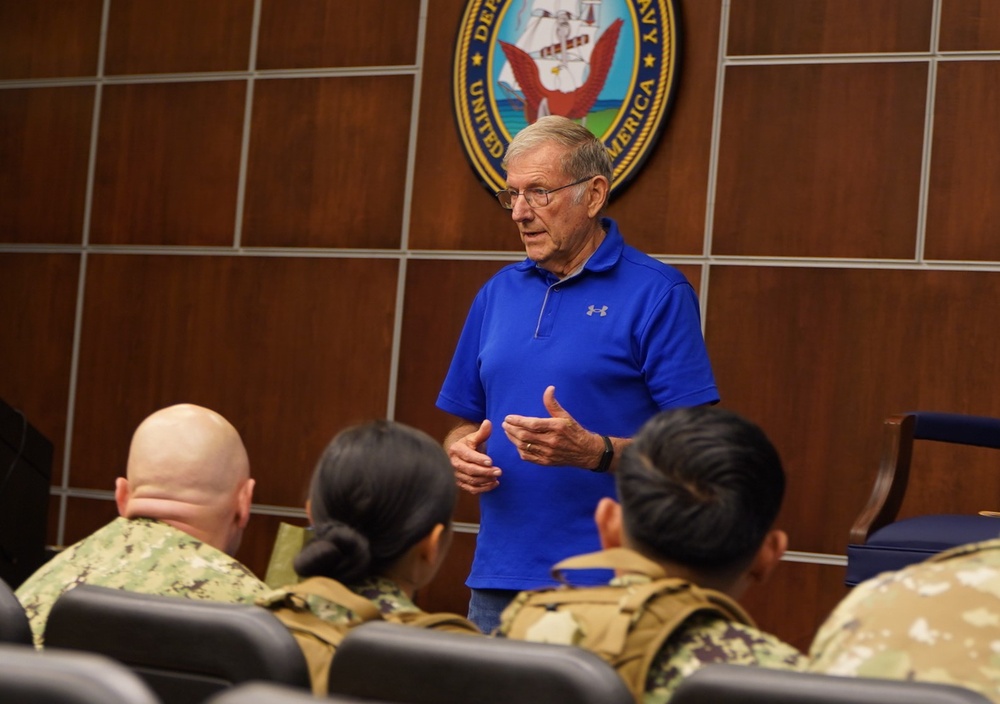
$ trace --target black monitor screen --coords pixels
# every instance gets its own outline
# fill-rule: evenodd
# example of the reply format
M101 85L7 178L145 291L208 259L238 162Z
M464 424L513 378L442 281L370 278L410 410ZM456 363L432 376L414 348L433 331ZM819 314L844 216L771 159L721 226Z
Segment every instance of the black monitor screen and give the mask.
M45 561L45 543L51 479L52 443L32 426L23 413L0 399L0 577L13 588L17 587Z

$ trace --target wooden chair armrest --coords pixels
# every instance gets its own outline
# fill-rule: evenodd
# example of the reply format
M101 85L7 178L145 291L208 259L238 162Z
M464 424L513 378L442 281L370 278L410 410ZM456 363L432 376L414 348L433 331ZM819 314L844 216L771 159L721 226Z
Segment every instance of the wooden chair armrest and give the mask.
M911 413L889 416L884 422L883 428L881 460L876 478L866 506L859 514L851 527L849 539L851 544L865 544L872 533L896 519L907 487L913 447L915 415Z

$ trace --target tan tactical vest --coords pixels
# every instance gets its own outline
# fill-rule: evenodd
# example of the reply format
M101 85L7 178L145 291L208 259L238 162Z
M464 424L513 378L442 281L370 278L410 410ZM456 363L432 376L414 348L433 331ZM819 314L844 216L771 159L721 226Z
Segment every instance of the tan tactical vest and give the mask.
M431 614L420 612L381 613L375 604L332 579L314 577L259 598L256 603L272 611L290 631L302 649L308 664L314 694L323 695L327 693L330 667L335 651L351 628L368 621L383 620L418 627L481 634L475 625L460 615L445 613ZM309 607L305 598L310 595L319 597L353 612L356 618L348 623L333 623L316 616Z
M719 592L700 588L682 579L668 577L662 568L633 551L618 548L567 559L552 567L553 576L565 583L559 587L522 593L503 614L501 631L509 637L531 641L575 645L596 653L613 666L623 678L638 702L642 702L650 666L666 641L691 615L701 612L715 613L728 620L753 626L753 620L734 600ZM629 585L577 588L568 585L563 575L564 570L608 568L624 573L645 575L653 581Z

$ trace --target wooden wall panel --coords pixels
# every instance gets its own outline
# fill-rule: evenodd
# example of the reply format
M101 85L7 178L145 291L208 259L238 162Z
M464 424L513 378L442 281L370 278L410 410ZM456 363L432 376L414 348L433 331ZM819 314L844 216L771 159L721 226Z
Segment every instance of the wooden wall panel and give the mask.
M436 410L434 406L473 298L486 281L509 261L412 260L408 263L400 356L405 362L400 366L395 416L399 420L416 426L442 440L452 426L453 420L449 414Z
M53 443L53 484L59 484L62 478L63 454L69 391L75 307L80 255L64 253L5 253L0 253L0 381L0 398L22 411L29 422Z
M105 65L105 73L109 75L248 70L250 58L250 43L254 0L172 0L168 2L149 2L145 0L114 0L110 4Z
M452 58L458 27L465 5L464 0L438 0L429 4L426 46L423 67L414 183L416 184L411 211L410 247L416 249L445 249L519 251L522 247L508 213L500 208L493 196L479 181L462 150L453 114L451 88Z
M673 254L702 254L704 247L706 209L715 87L718 67L718 30L720 3L716 0L687 0L678 4L681 27L681 52L678 91L670 114L658 142L633 182L615 198L607 214L618 220L628 243L648 253Z
M988 392L1000 376L1000 331L981 324L981 315L970 301L1000 301L1000 275L994 273L931 271L712 266L706 339L720 388L722 403L759 423L771 437L782 456L790 482L780 521L790 530L792 550L844 554L850 525L865 503L878 465L882 419L891 413L920 409L1000 416L1000 399ZM980 463L961 466L984 487L977 495L1000 496L1000 474ZM955 496L940 496L940 502L969 504L957 495L962 488L953 482Z
M503 261L447 261L415 260L408 263L400 357L404 362L400 365L395 413L395 419L419 428L442 441L456 421L451 415L435 408L435 401L449 366L470 305L476 293L489 277L509 262ZM456 511L456 520L475 523L479 520L478 499L463 493Z
M925 255L931 259L1000 261L1000 240L997 236L997 223L1000 219L1000 165L995 157L1000 147L1000 134L996 128L1000 117L1000 95L996 89L1000 82L1000 61L957 61L942 63L938 69L931 172L930 177Z
M420 4L419 0L367 0L363 2L344 2L340 0L297 0L293 4L282 0L262 0L260 35L257 59L257 69L274 69L329 67L410 65L415 63Z
M298 526L307 526L308 522L305 517L296 518L257 514L252 514L235 557L248 567L262 580L266 577L267 569L280 523L287 523ZM303 501L299 508L305 506Z
M400 243L413 79L408 75L370 77L312 78L257 81L255 92L243 241L246 245L375 248L398 248ZM437 201L436 183L426 197Z
M676 264L675 267L681 272L694 288L696 292L701 292L701 276L702 270L701 266L681 264Z
M104 490L124 462L131 432L151 411L178 402L194 402L216 410L233 423L244 439L257 482L257 502L298 508L303 505L305 482L327 441L345 425L385 416L397 263L391 260L311 259L248 257L178 257L147 255L94 255L89 258L74 436L72 485Z
M65 538L60 547L69 546L94 532L118 516L117 506L113 498L101 499L74 497L67 498ZM113 476L123 476L123 469ZM113 480L108 489L113 490Z
M242 81L193 82L108 85L103 91L90 242L104 244L188 245L229 246L233 241L246 84Z
M816 631L836 604L848 594L848 589L843 582L846 571L844 567L786 561L782 561L765 583L751 587L740 600L762 630L776 635L802 652L807 653Z
M940 51L1000 51L1000 4L993 0L941 0L941 23L939 45Z
M454 533L450 549L435 579L416 594L416 603L423 609L431 612L442 611L467 615L471 591L463 584L471 569L477 535L468 533Z
M919 441L914 446L910 480L904 500L900 508L899 518L903 518L932 513L977 513L983 510L997 511L1000 504L1000 480L997 476L997 455L994 449L951 445L943 443ZM995 411L987 415L999 415Z
M0 2L0 79L33 79L96 75L97 68L103 0L61 0L57 11L53 11L53 3L12 1Z
M88 160L93 110L94 88L89 86L34 88L0 90L0 240L12 243L80 243L82 238Z
M889 52L926 52L930 50L931 29L934 7L932 0L732 0L727 51L730 56L761 55L864 53Z
M734 255L913 258L915 253L927 75L927 65L920 63L874 63L734 66L727 68L712 253Z

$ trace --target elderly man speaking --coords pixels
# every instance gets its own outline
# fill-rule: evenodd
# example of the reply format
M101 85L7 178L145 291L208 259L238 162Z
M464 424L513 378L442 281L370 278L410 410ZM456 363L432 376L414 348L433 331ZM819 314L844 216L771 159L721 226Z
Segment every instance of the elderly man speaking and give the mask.
M481 524L469 585L472 589L469 617L488 633L498 625L500 612L518 591L550 584L549 567L567 556L598 550L599 540L591 517L599 500L614 495L613 473L620 452L643 423L662 409L716 403L719 398L701 331L698 301L693 288L679 271L627 245L615 221L601 216L609 197L613 166L604 145L586 128L566 118L549 115L526 127L511 141L504 159L508 187L495 194L501 206L510 211L528 257L504 268L485 284L474 300L436 404L460 421L444 440L460 488L480 496ZM605 583L606 574L597 573L587 583Z

